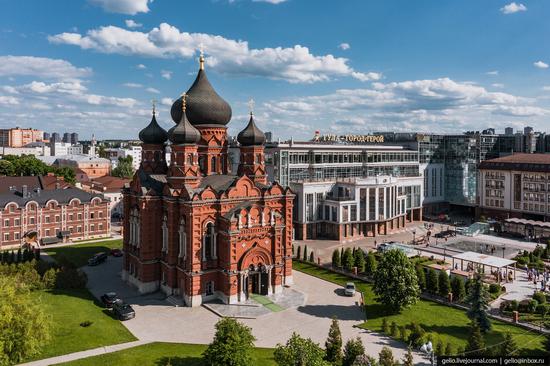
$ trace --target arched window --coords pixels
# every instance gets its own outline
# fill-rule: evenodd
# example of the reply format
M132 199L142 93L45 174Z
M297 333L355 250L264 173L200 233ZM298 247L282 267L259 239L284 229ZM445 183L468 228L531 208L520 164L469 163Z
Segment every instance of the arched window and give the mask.
M192 154L188 154L187 157L187 164L189 165L193 165L193 156Z
M163 218L162 229L162 252L167 253L168 251L168 235L167 218L165 214Z
M200 170L204 173L206 171L205 166L205 157L203 156L199 156L199 164Z
M211 172L215 173L216 171L217 173L216 164L216 157L212 157L211 160Z
M216 259L216 235L214 225L213 223L208 223L205 230L203 244L203 260Z
M129 231L129 243L130 245L134 245L138 247L140 246L140 241L139 234L140 236L139 219L139 211L135 208L131 211L129 221L130 226Z
M261 162L261 154L256 154L256 163L260 164Z
M181 258L185 259L186 257L187 245L186 240L185 219L186 218L182 217L180 223L178 234L179 234L179 252L178 257Z

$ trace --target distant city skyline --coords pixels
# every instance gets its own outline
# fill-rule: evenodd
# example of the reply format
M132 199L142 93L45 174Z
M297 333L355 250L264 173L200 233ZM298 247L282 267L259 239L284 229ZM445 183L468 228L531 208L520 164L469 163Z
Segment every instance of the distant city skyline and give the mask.
M0 20L0 128L30 126L49 132L75 131L85 141L93 134L99 139L136 139L138 131L151 119L151 99L157 99L159 123L167 129L174 125L169 116L170 103L189 87L197 70L199 49L204 48L208 76L216 89L233 107L233 118L229 125L229 134L235 136L247 123L248 100L254 97L256 121L263 131L273 131L273 138L309 139L317 129L324 133L366 133L377 131L456 133L494 128L501 134L506 126L518 131L529 125L536 131L550 132L550 49L543 46L550 37L550 3L538 1L463 1L459 2L405 1L364 2L359 0L340 2L292 0L280 1L239 0L185 1L62 0L53 2L5 2ZM27 22L29 13L42 15Z

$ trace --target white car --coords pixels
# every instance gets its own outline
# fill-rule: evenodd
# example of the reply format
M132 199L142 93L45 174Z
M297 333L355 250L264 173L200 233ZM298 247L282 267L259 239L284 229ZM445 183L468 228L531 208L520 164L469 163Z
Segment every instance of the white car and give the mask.
M345 295L353 297L354 296L356 292L356 288L354 283L352 282L347 282L345 288Z

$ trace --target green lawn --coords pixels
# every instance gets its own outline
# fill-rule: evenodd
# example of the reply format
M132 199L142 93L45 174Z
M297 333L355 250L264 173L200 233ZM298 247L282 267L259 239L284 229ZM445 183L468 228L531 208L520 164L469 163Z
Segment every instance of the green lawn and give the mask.
M362 292L365 300L367 321L360 326L376 332L382 332L382 319L386 317L389 325L394 320L398 326L409 324L414 321L421 325L428 332L432 333L433 339L451 343L454 350L460 347L465 347L467 341L469 320L464 311L427 300L420 300L414 305L398 314L388 314L384 307L376 301L371 284L358 280L354 280L358 290ZM519 327L498 321L492 320L493 328L486 336L486 341L488 345L496 344L502 341L504 332L511 332L523 355L531 355L535 352L542 350L544 337L537 333L531 332ZM349 277L332 272L328 270L319 268L311 264L293 261L294 269L343 286L347 282L351 281Z
M91 294L86 290L53 290L49 291L36 291L31 294L36 300L52 318L53 325L51 335L51 341L43 349L42 353L34 359L41 359L95 348L103 346L133 341L137 339L118 321L111 317L109 312L97 304ZM92 321L91 325L85 328L79 325L85 321Z
M171 366L206 366L202 361L202 353L206 349L206 345L183 344L167 343L154 343L132 348L125 350L61 364L65 366L87 366L106 365L129 366L139 365L140 366L163 366L167 364L169 359ZM254 350L255 361L253 365L258 365L267 366L276 365L273 359L273 349L268 349L258 348Z
M89 258L95 254L101 252L109 251L114 248L122 249L122 239L117 239L115 240L109 240L92 243L78 244L69 246L54 248L46 248L44 251L58 262L61 263L64 259L70 261L78 267L86 265Z

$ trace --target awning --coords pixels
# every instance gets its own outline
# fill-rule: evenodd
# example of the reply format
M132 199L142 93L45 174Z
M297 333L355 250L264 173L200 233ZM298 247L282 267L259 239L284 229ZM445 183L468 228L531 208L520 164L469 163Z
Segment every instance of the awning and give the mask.
M516 261L480 253L470 251L451 256L456 260L462 260L480 264L498 268L500 268L508 266L512 266Z

